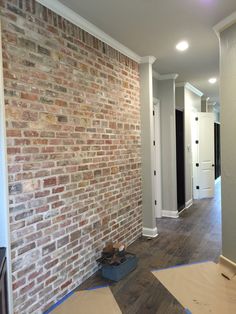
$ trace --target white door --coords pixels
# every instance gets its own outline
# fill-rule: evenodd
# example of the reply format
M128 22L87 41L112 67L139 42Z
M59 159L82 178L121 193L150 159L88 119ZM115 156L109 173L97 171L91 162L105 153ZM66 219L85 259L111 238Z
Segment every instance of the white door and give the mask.
M214 113L194 113L192 119L192 137L193 159L193 192L195 199L206 198L210 198L214 196L214 132Z
M160 149L161 145L160 138L160 104L159 100L154 98L153 103L153 118L154 136L153 143L154 165L154 184L153 184L155 200L155 208L156 218L158 218L162 217L162 207L161 186L161 153Z

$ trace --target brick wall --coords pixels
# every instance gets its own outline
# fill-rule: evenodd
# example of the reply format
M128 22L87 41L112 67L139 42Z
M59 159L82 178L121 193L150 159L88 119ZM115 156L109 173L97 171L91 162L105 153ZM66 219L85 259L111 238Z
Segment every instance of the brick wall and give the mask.
M40 313L78 285L97 269L96 261L105 243L110 240L124 241L129 244L141 234L141 211L140 128L139 79L138 65L134 62L92 36L32 0L0 0L2 24L5 100L8 152L10 211L10 222L12 246L12 264L15 313Z

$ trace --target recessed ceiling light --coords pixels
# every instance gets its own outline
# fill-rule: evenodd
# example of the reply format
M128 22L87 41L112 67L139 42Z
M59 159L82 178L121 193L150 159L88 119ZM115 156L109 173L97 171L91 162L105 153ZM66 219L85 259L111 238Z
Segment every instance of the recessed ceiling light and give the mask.
M189 47L189 43L186 41L182 41L180 42L176 45L176 49L179 51L184 51L188 49Z
M217 79L213 77L214 78L211 78L207 81L211 84L215 84L217 80Z

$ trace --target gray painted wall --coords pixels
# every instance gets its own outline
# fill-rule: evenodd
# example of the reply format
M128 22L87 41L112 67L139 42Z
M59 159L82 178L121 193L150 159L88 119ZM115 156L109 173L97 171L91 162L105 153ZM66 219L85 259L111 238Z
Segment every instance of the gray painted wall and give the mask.
M157 97L160 99L160 106L161 128L161 143L162 185L162 209L170 211L177 211L177 194L176 171L176 142L175 119L175 81L172 79L168 80L162 80L158 81L158 93Z
M220 84L221 106L221 149L222 181L222 245L223 255L227 258L235 262L236 262L236 183L236 143L233 136L236 134L236 124L235 120L236 114L236 95L235 91L236 81L236 24L235 23L220 34L220 45L221 49L220 66Z
M158 83L159 81L157 79L153 78L153 97L158 98Z
M181 111L184 110L185 104L185 88L183 87L177 87L175 91L176 95L176 109L181 110Z
M201 102L201 112L208 112L208 107L207 100L206 99L202 99Z
M153 173L154 169L153 154L151 153L153 149L153 93L152 70L152 65L147 63L140 65L140 83L141 87L140 91L141 111L141 133L142 145L141 149L142 157L142 175L143 197L143 228L154 229L156 228L155 211L154 201L153 184Z

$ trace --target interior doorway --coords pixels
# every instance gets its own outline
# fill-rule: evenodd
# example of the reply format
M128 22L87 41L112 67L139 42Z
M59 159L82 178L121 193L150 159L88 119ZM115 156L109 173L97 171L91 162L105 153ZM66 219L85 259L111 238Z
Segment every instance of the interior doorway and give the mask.
M185 172L184 141L184 112L179 110L176 110L176 152L177 174L177 207L179 212L183 209L185 208Z
M217 180L221 175L221 164L220 147L220 123L215 122L214 125L214 139L215 157L215 180Z

